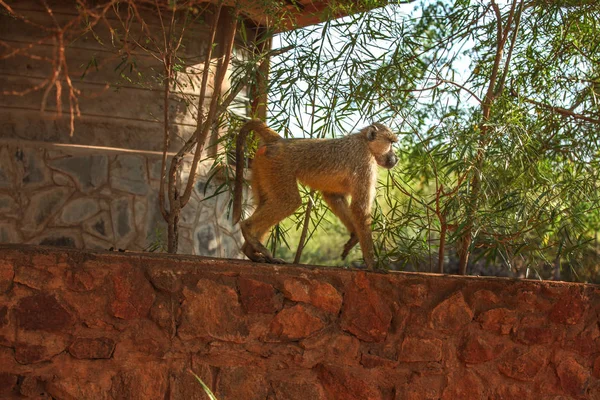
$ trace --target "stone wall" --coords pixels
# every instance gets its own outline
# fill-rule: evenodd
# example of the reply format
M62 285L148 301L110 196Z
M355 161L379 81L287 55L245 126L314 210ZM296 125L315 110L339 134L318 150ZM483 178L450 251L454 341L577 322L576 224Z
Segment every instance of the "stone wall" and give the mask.
M0 398L109 399L206 399L189 370L196 372L216 393L219 400L402 399L600 399L600 333L598 323L600 290L592 285L406 273L377 274L353 270L264 265L232 260L122 253L99 253L39 247L0 246Z
M133 152L92 148L82 146L34 145L29 142L0 142L0 243L24 243L107 250L111 247L139 251L162 245L166 247L167 227L159 209L158 195L162 154L157 153ZM217 176L210 181L212 160L201 165L190 203L183 209L180 224L179 253L238 258L241 236L238 225L233 226L229 214L229 191L213 196L222 181Z

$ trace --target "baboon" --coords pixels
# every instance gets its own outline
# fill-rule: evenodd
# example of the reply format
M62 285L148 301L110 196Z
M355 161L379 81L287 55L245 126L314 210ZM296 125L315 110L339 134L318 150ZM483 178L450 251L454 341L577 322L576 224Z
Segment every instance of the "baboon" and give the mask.
M358 133L335 139L284 139L260 120L250 120L243 125L237 137L236 150L237 159L233 209L233 222L238 222L241 216L244 150L248 133L253 130L260 138L260 145L253 160L251 183L257 206L255 212L240 224L245 241L242 250L249 259L259 262L283 263L283 260L275 258L261 242L270 228L294 212L301 204L297 181L322 193L323 199L352 235L343 249L342 258L346 257L348 252L359 242L367 269L373 270L375 264L371 228L371 211L377 177L377 165L389 169L396 165L397 159L392 147L398 137L387 127L377 122L362 129Z

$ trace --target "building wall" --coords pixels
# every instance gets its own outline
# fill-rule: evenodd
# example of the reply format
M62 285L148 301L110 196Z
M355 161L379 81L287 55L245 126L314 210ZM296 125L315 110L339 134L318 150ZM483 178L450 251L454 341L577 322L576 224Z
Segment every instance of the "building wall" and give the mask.
M0 145L0 243L24 243L107 250L111 248L142 251L165 251L167 227L159 209L158 196L162 155L157 153L95 150L88 147L56 146L45 144L32 145L29 141ZM238 254L240 246L239 225L233 226L229 214L230 196L226 193L215 196L219 177L209 181L211 162L201 164L190 202L182 211L180 223L179 253L233 258Z
M25 21L0 12L0 40L9 45L0 49L0 242L60 244L82 248L121 248L129 250L143 250L166 240L166 227L157 206L160 153L163 148L164 117L163 86L157 76L162 70L162 64L140 48L133 48L125 58L123 32L116 12L107 13L106 22L97 23L92 32L68 34L65 52L70 77L79 92L77 97L81 115L75 119L73 133L70 126L69 97L65 77L61 75L62 94L58 102L56 89L27 91L52 77L57 42L52 29L76 21L74 32L85 28L85 19L75 20L78 15L75 2L52 0L48 2L53 11L51 16L40 1L20 0L7 2ZM200 169L193 198L183 211L179 249L181 253L229 257L239 257L240 232L228 220L229 193L213 196L214 190L226 182L209 169L213 161L206 161ZM169 152L176 152L195 129L202 65L209 25L199 20L187 27L179 57L184 68L178 76L181 88L169 97L171 141ZM146 11L143 15L148 30L160 44L163 30L156 12ZM133 24L130 37L140 39L141 25ZM216 154L216 146L207 146L206 155ZM225 22L218 33L217 42L224 36ZM45 112L40 111L43 97L47 99ZM210 142L215 143L216 131Z
M3 245L0 250L0 398L109 399L205 399L202 389L190 371L200 376L221 400L313 400L496 399L543 400L600 398L600 289L595 285L411 273L369 273L346 269L254 264L244 261L126 253L108 253Z

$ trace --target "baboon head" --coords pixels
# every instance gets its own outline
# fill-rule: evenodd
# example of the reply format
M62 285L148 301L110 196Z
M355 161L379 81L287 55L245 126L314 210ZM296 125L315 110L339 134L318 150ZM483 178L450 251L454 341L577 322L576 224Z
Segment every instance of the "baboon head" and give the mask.
M393 168L397 164L398 159L393 150L392 144L397 142L397 136L385 125L378 123L374 123L364 128L359 132L367 137L370 152L374 156L376 161L379 166L389 169Z

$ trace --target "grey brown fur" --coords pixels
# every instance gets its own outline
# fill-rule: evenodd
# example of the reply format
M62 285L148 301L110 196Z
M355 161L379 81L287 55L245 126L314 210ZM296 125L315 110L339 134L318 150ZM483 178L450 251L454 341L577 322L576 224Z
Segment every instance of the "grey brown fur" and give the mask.
M251 120L243 125L237 139L237 162L233 215L234 222L240 221L241 213L241 188L243 181L243 157L246 138L250 131L254 131L262 141L252 164L252 187L257 206L252 216L241 222L241 230L246 241L242 249L249 259L260 262L282 263L282 260L274 258L271 253L261 242L270 228L294 212L301 204L297 181L321 192L324 200L352 235L344 247L343 258L359 242L367 268L372 270L375 266L372 236L370 228L372 203L374 199L378 165L390 169L398 162L392 147L397 138L386 125L375 123L362 129L358 133L335 139L284 139L260 120Z

